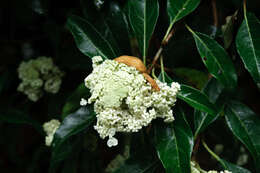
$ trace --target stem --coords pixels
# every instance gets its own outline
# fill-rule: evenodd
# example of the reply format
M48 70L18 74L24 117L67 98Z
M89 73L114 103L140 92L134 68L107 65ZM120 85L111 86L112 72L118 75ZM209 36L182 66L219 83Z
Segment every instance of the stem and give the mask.
M131 134L126 134L124 137L124 142L125 144L123 154L124 158L127 159L130 157L130 153L131 139Z
M243 5L244 15L246 19L246 0L243 1Z
M154 58L151 66L150 67L147 71L148 75L149 74L151 73L151 71L155 65L162 53L163 49L163 48L169 41L173 35L175 31L176 30L172 29L174 22L173 20L168 28L166 33L161 43L161 45L156 54Z
M151 72L151 71L159 58L161 54L163 49L161 45L157 52L153 60L152 64L148 70L147 71L148 74L152 73Z
M202 143L205 149L219 162L220 162L221 165L225 168L226 168L226 165L225 164L220 157L211 150L207 145L204 140L205 139L202 139Z
M169 40L169 38L168 38L172 29L173 25L175 22L175 20L173 20L170 24L163 39L162 42L163 43L169 42L167 41L165 40Z
M218 17L216 4L216 0L212 0L211 3L212 1L212 11L213 9L212 13L213 11L214 26L217 27L218 25Z
M162 79L164 83L165 81L165 77L164 72L165 74L164 70L163 57L161 55L160 60L161 67Z

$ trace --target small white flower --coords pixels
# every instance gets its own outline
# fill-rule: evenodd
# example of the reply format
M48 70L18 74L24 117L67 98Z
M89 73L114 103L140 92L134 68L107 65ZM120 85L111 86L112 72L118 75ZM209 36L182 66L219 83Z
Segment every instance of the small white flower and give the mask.
M82 98L81 97L80 105L82 106L86 106L88 102L87 101L86 99Z
M108 142L107 140L107 145L108 147L117 146L118 144L118 140L117 139L113 137L109 137Z
M57 129L59 128L60 124L59 120L54 119L50 120L52 121L46 122L43 124L43 128L47 135L45 139L46 146L50 146L53 140L54 135Z
M177 94L180 89L180 85L177 83L172 83L171 87L157 80L156 81L160 89L161 90L157 92L153 90L149 82L147 82L143 75L134 67L130 67L122 63L119 63L113 60L106 60L100 64L98 63L102 61L102 57L92 57L93 65L93 72L85 78L85 86L90 89L91 97L87 100L88 104L94 103L94 109L96 113L97 123L94 128L99 134L101 138L109 137L108 146L113 146L113 141L115 142L114 136L116 132L137 132L145 126L149 125L150 122L158 117L163 118L165 122L172 122L174 119L171 107L175 105ZM116 139L116 145L118 142Z

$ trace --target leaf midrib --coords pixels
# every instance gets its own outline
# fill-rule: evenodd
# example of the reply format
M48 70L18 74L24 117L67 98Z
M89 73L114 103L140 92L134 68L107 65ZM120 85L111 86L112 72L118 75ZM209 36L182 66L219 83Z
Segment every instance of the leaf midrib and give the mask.
M213 55L212 51L210 51L210 50L207 46L203 41L203 40L200 39L196 33L193 33L193 35L195 35L197 39L201 42L201 44L205 45L204 46L210 54L212 56L213 56L215 61L223 73L223 77L224 75L225 77L225 80L228 81L228 79L227 75L225 75L225 72L219 62L217 58Z
M105 39L103 37L88 21L84 21L81 19L75 19L78 20L82 20L83 24L85 22L86 24L90 26L92 30L94 30L100 37L108 46L112 52L115 57L116 55L114 51L108 41ZM95 46L95 43L94 45L93 40L88 37L87 34L85 34L84 30L83 30L79 27L81 31L81 33L83 33L84 34L86 39L90 41L91 45L97 50L98 50L98 52L108 59L109 59L103 52L102 50ZM77 27L75 27L75 24L74 24L71 26L77 30ZM71 22L73 23L75 22ZM74 36L74 33L73 34Z
M181 10L178 11L176 15L172 21L170 25L173 25L174 24L176 20L183 11L184 11L183 8L187 8L186 7L190 2L192 0L187 0L183 5L181 9Z
M232 107L229 107L231 111L235 118L236 116L237 120L241 123L242 128L246 131L247 135L247 136L249 139L250 144L254 147L253 149L255 150L253 151L257 153L257 156L260 156L260 154L255 148L255 146L253 142L252 141L251 136L250 136L248 131L246 127L245 126L245 125L242 120L239 120L241 119L237 116L236 115L236 114Z
M260 74L259 76L260 71L259 67L258 67L256 54L254 44L251 33L250 34L250 30L248 22L247 16L245 13L245 21L247 28L248 33L250 40L251 43L250 46L253 50L253 53L255 61L256 67L259 73L258 72L258 76L260 79Z
M205 106L202 104L198 102L194 101L192 101L194 100L187 97L181 96L183 95L178 94L178 96L183 97L181 98L186 99L192 102L193 103L197 104L202 107L207 108L207 106ZM216 114L215 109L214 111L214 117ZM210 114L212 113L206 112Z

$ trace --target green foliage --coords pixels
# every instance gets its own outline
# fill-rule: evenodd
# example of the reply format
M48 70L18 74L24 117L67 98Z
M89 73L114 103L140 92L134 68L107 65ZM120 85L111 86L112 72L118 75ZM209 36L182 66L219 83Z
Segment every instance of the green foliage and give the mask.
M255 161L257 170L258 172L260 169L259 165L260 159L260 120L258 116L250 109L246 106L238 102L232 102L225 108L226 120L228 125L233 134L246 146L251 153Z
M256 16L253 14L249 12L247 13L245 10L244 19L239 29L236 39L236 44L238 52L240 56L241 57L246 69L249 71L254 80L258 86L259 88L260 78L260 43L259 39L260 35L259 31L260 29L260 23Z
M114 49L106 39L97 31L95 27L85 20L79 17L75 16L70 16L68 20L67 25L68 29L72 32L78 47L81 52L86 55L90 57L97 56L102 56L103 58L110 59L117 56Z
M50 0L22 0L12 5L6 2L1 2L1 6L6 7L13 14L7 19L0 20L4 27L0 28L1 59L0 68L0 168L2 172L77 173L81 172L98 173L108 172L119 173L191 173L191 160L203 169L228 170L234 173L249 173L260 172L260 128L259 105L260 69L260 29L258 1L234 0L230 1L170 0L88 0L55 2ZM81 98L88 100L91 94L82 81L92 72L91 57L100 56L104 59L113 59L122 55L141 57L147 69L146 73L170 86L174 82L179 82L181 87L176 104L172 109L175 120L167 124L158 119L134 133L116 133L115 137L119 142L117 146L109 148L106 144L107 138L102 139L93 127L97 118L93 105L80 106ZM21 62L32 60L38 56L50 56L55 64L66 73L58 94L46 94L34 104L22 94L17 92L17 87L21 82L18 77L17 68ZM45 133L41 125L52 119L59 119L61 123L54 136L51 147L44 147ZM121 89L127 88L124 83L115 85L115 81L106 82L115 95L120 94ZM244 164L239 165L238 161L243 147L247 148L244 152L248 157ZM219 143L225 147L221 153L210 150ZM111 107L114 98L107 96L104 102ZM127 100L117 100L119 105ZM108 166L113 167L113 171L107 171ZM116 164L117 155L122 159Z
M223 48L214 40L208 36L207 35L192 31L188 26L189 30L192 34L195 40L197 48L200 54L202 60L205 65L208 69L210 73L224 85L227 87L232 87L233 89L236 85L237 81L237 77L234 66L233 66L232 62Z
M147 56L147 50L149 45L149 41L153 33L157 20L159 13L159 5L157 1L158 0L131 0L133 1L128 1L128 14L131 26L132 26L133 30L138 41L138 44L144 60Z
M189 126L189 125L185 119L183 112L179 112L176 116L176 120L172 123L168 125L164 125L161 123L156 124L155 129L155 146L157 150L158 156L162 163L167 173L176 172L189 173L191 168L190 167L190 162L193 146L193 137L192 132Z

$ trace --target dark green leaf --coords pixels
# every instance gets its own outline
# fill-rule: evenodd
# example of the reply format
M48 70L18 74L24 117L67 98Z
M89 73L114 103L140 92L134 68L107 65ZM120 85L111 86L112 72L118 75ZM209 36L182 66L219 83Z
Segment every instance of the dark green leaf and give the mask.
M106 18L106 22L109 27L110 27L116 41L119 45L120 49L122 50L123 54L127 54L126 55L131 53L131 50L129 36L129 26L126 15L125 14L117 2L111 2L109 8L109 12L107 17Z
M168 0L167 7L167 11L170 18L170 26L169 28L176 22L184 17L196 9L200 2L200 0Z
M209 113L210 115L217 116L218 112L216 106L210 102L208 97L205 94L198 90L189 86L185 85L181 85L181 89L179 93L178 94L178 98L184 101L194 108L199 110L205 112Z
M33 126L39 133L43 135L44 133L42 127L42 125L40 123L33 119L23 112L22 112L18 110L10 109L6 111L1 111L0 114L0 121L16 124L25 124Z
M256 83L257 83L258 87L260 87L260 35L260 31L259 33L260 27L260 23L256 16L254 14L245 12L245 18L239 29L236 39L236 46L239 54L246 68L250 73Z
M197 88L201 89L205 84L208 80L208 74L201 71L195 69L187 68L175 68L173 71L175 75L184 80L191 85L192 83Z
M80 132L85 129L92 124L95 118L95 113L93 109L93 105L87 105L89 106L79 108L77 111L67 116L62 122L59 128L56 132L54 136L54 139L52 143L54 150L58 147L67 139L71 136L76 134Z
M81 143L82 141L80 137L81 136L73 136L72 138L63 142L60 146L55 148L52 152L49 171L50 173L54 173L58 172L56 171L60 164L62 160L69 158L67 157L72 156L80 150Z
M64 106L63 105L62 114L62 119L63 119L69 114L75 111L80 107L80 102L81 98L85 98L86 99L90 96L89 89L88 90L84 84L83 82L82 84L80 84L77 88L68 98Z
M228 170L232 172L233 173L251 173L250 171L246 169L231 163L226 161L222 159L221 160L225 170Z
M115 51L108 41L104 39L104 38L90 23L83 19L79 17L75 16L71 16L68 18L67 25L68 29L70 30L73 35L76 42L77 46L82 53L90 57L96 56L99 55L107 59L111 59L118 56L119 55L116 55Z
M128 1L128 12L130 23L137 38L140 50L141 51L144 58L146 58L147 54L147 50L149 45L149 41L151 37L155 27L159 13L159 6L157 0L130 0L132 1Z
M190 173L190 162L193 146L193 135L188 123L186 121L183 113L178 112L175 117L176 118L173 123L167 124L160 124L158 123L155 127L155 144L159 158L161 161L167 173L177 172L184 173Z
M123 166L122 166L113 173L148 173L152 172L149 170L153 169L154 166L156 166L157 161L151 160L151 158L146 156L138 156L140 157L135 156L131 157L125 162Z
M233 134L245 145L252 155L255 161L258 172L260 171L260 164L259 166L260 160L260 118L250 109L246 106L241 103L237 102L231 102L225 109L225 115L226 121Z
M197 110L195 110L194 115L195 137L196 136L201 132L210 124L218 118L218 115L216 116L208 114L208 113ZM206 94L211 102L215 104L217 100L224 88L215 78L211 78L205 87L202 92Z
M239 11L236 11L233 15L229 16L226 17L226 22L225 24L221 26L221 28L223 35L224 48L226 49L229 48L233 40L234 30L234 21L237 16L237 12Z
M225 50L214 40L208 36L204 34L192 31L189 27L188 29L192 34L195 40L197 48L199 52L203 62L208 69L209 72L224 85L229 88L233 88L236 86L237 82L237 77L235 69L233 64L231 60Z

